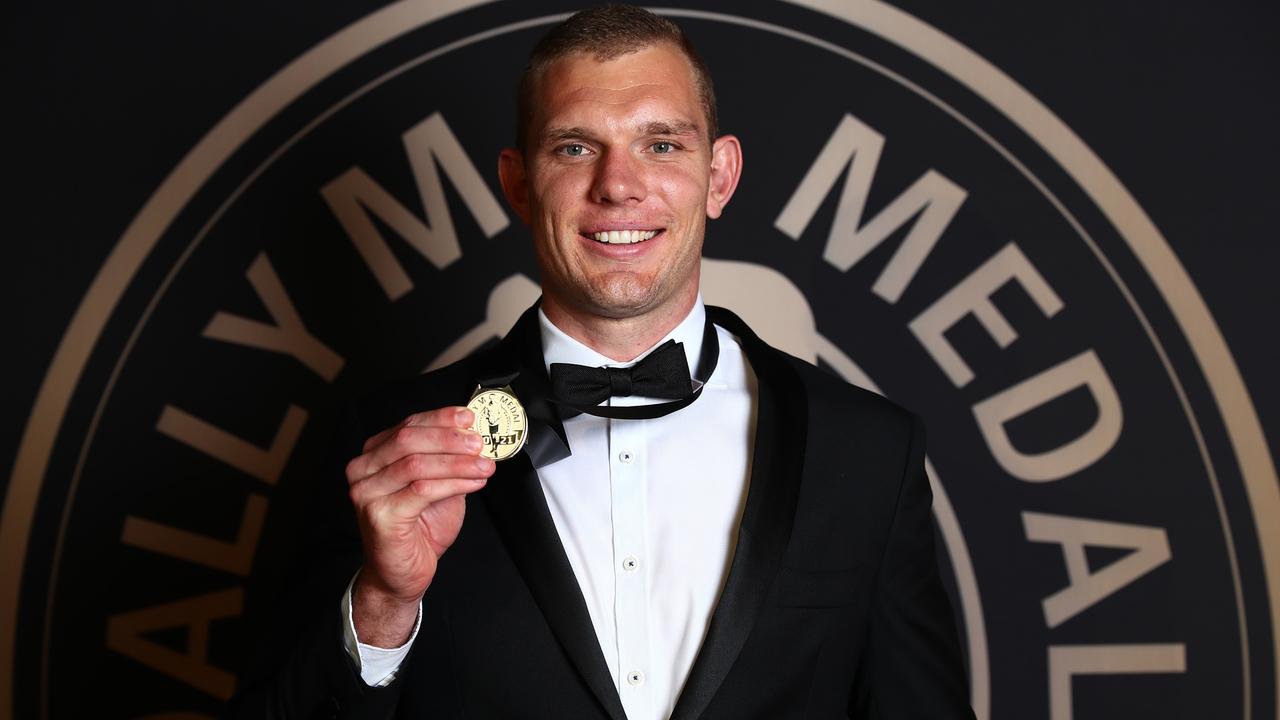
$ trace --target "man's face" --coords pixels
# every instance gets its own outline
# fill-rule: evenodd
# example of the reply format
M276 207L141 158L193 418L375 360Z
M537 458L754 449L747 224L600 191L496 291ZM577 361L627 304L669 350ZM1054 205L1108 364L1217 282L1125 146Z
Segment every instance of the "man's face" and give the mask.
M706 218L717 218L736 186L741 160L737 140L726 136L710 144L691 66L679 50L664 43L601 63L586 54L573 54L549 64L537 85L526 151L504 150L499 167L508 200L532 230L547 301L568 312L615 318L634 317L662 309L687 308L695 296Z

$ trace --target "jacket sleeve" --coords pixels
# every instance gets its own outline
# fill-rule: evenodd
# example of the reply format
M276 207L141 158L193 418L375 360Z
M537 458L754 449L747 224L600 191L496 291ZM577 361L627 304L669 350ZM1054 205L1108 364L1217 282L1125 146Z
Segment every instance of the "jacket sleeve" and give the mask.
M343 647L339 614L335 608L332 622L311 628L300 636L299 641L283 665L258 682L245 688L229 708L227 717L238 719L302 720L321 719L379 720L393 718L400 691L400 683L394 682L385 687L370 687L365 685Z
M924 467L924 430L918 418L913 418L909 448L885 547L873 593L867 653L859 667L850 704L850 717L872 720L935 720L972 719L967 679L950 604L939 576L931 510L932 495Z
M248 664L250 668L242 677L241 689L229 706L224 717L236 719L304 720L321 719L381 720L394 717L402 683L394 681L385 687L366 686L345 648L341 598L361 559L360 541L342 470L348 460L361 452L366 433L354 408L344 414L323 467L314 476L320 479L306 490L305 511L311 536L292 564L280 596L259 601L276 609L253 628L256 650Z

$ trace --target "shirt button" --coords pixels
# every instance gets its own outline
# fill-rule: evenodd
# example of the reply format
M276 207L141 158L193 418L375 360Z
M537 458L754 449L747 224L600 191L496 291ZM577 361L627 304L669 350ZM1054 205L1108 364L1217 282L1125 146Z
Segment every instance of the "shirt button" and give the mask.
M630 450L624 450L619 453L619 460L623 463L628 463L632 462L634 456Z
M637 687L642 686L644 682L644 674L640 671L634 670L627 674L627 682L631 685Z
M635 571L638 567L638 559L634 557L629 556L622 561L622 566L625 571Z

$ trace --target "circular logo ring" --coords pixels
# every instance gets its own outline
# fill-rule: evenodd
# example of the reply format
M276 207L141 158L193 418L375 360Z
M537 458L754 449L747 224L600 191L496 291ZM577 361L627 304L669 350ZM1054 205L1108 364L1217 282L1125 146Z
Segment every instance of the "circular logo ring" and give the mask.
M255 131L304 92L353 59L402 34L477 3L457 2L444 6L401 2L379 11L328 39L276 74L221 121L179 164L134 220L92 284L63 339L41 387L19 449L0 524L0 556L6 557L4 590L0 592L0 634L0 701L11 706L17 599L34 509L57 432L89 355L119 297L171 221L222 162ZM815 7L900 45L946 71L1003 112L1031 136L1076 180L1108 217L1148 271L1188 339L1217 402L1237 456L1261 541L1273 625L1280 626L1280 530L1264 520L1280 512L1280 497L1274 468L1258 420L1233 360L1205 305L1158 231L1121 184L1072 132L1007 76L947 36L890 6L868 1L853 8ZM712 18L711 13L679 12Z

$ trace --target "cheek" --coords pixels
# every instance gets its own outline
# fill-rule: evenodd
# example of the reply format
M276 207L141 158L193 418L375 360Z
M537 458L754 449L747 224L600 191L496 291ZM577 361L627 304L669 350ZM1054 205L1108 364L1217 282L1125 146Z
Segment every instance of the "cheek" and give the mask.
M581 169L575 168L548 168L539 174L535 181L534 187L541 188L538 194L543 200L547 208L558 208L583 196L590 180L589 175Z
M698 175L684 168L674 168L670 171L663 173L656 185L668 206L679 215L688 215L699 216L705 211L706 193L706 184L699 181Z

